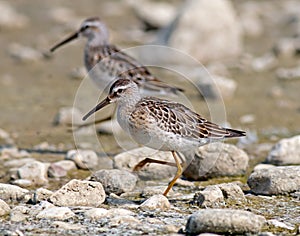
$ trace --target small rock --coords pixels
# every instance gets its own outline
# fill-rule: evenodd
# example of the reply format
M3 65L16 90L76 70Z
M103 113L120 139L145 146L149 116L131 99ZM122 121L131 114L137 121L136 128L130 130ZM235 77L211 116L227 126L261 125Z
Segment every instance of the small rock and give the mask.
M298 40L299 42L299 39L291 38L283 38L279 39L275 46L273 50L276 55L276 56L281 57L293 57L296 53L296 45Z
M0 216L4 216L10 213L10 208L8 204L4 201L1 199L0 200Z
M168 200L165 196L161 195L154 195L148 199L139 206L140 209L145 210L155 211L154 210L160 211L164 211L169 210L171 205L170 204Z
M25 196L29 191L26 189L20 188L20 187L8 184L0 183L0 195L2 200L15 201L19 201L23 200Z
M300 67L296 67L294 68L280 68L276 70L276 74L279 79L284 80L299 80L300 78Z
M191 215L188 219L186 227L186 231L188 234L213 233L223 233L225 234L229 232L232 234L258 233L261 229L265 222L265 218L247 211L240 210L222 209L203 209Z
M105 199L105 193L101 183L90 181L82 181L74 179L65 185L60 189L53 193L53 194L50 198L51 202L56 205L61 206L87 206L96 207L103 203Z
M255 122L255 115L253 114L249 114L245 115L244 114L241 118L240 116L240 123L245 124L251 124Z
M260 16L261 16L261 10L260 5L253 2L243 2L240 6L240 9L236 10L239 14L239 19L241 26L243 30L243 34L246 36L255 37L261 36L264 32L264 28L262 20Z
M24 179L17 179L11 182L11 183L20 187L24 187L23 188L32 186L33 184L32 180Z
M277 86L273 86L273 88L272 86L268 92L268 95L273 98L279 98L283 97L283 91L281 87Z
M10 216L10 220L14 222L20 222L25 220L29 217L30 209L28 207L22 206L18 206L14 207L11 211Z
M162 195L166 189L167 187L167 185L163 186L147 186L142 189L142 191L141 196L144 197L150 197L154 195ZM173 188L172 190L171 188L168 194L168 196L173 196L174 194Z
M10 2L1 1L0 4L0 27L6 29L20 29L24 28L28 25L29 21L27 17L19 13L10 5L9 4Z
M87 75L87 73L85 67L76 67L75 69L74 67L70 73L70 77L73 79L82 79L86 77Z
M238 184L234 183L222 183L224 184L219 184L217 185L221 190L225 199L226 199L243 202L247 200L246 199L243 192L241 188Z
M35 161L35 159L33 158L27 157L29 158L25 158L10 160L5 162L4 165L5 167L12 168L17 168L29 163L31 163Z
M280 165L299 165L300 163L300 135L291 138L283 139L278 142L272 149L269 154L266 161L271 164Z
M78 168L82 169L86 169L88 170L96 168L98 165L98 158L97 154L94 151L90 150L71 150L67 152L66 158L67 160L71 160L75 162Z
M161 160L163 161L174 162L174 159L171 152L165 152L159 151L145 147L141 147L125 152L119 154L114 157L114 167L121 169L126 169L132 171L135 165L146 158ZM144 180L158 180L173 177L176 172L176 167L174 167L158 164L153 163L146 165L140 170L137 173L139 177Z
M205 207L211 207L223 205L225 204L223 194L221 190L218 186L214 185L215 186L211 185L212 186L208 186L203 190L195 193L193 203L200 206Z
M28 163L18 169L18 177L21 179L26 179L31 180L33 184L38 185L44 185L48 183L47 174L48 166L50 165L37 161L33 161L35 162Z
M54 125L69 125L73 123L77 124L81 124L83 115L81 111L78 108L74 107L64 107L60 108L58 113L56 115L53 122Z
M277 66L278 62L277 58L275 57L273 53L267 53L261 57L257 58L255 58L252 62L252 69L257 72L260 72L272 69L276 66Z
M65 230L80 230L84 228L85 227L79 224L74 224L61 221L54 221L52 224L53 227Z
M53 163L57 166L63 167L62 168L68 172L68 171L77 169L76 164L75 165L74 161L68 160L62 160L60 161L55 162Z
M159 2L153 1L143 0L138 2L134 1L130 1L130 4L138 18L142 20L149 29L155 29L164 27L170 24L171 22L175 17L176 11L176 7L173 5L169 3L165 2Z
M42 201L47 201L51 198L50 197L53 193L53 192L47 189L43 188L40 188L36 189L34 193L32 198L32 202L35 204Z
M38 214L42 211L46 209L48 209L56 206L53 205L53 204L47 201L41 201L41 202L32 206L30 210L30 215L35 217Z
M117 216L131 216L135 215L134 212L131 211L126 209L118 208L113 208L109 210L108 209L107 216L107 217L111 218Z
M50 165L48 169L48 175L49 177L58 178L63 177L67 175L67 171L62 167L59 165L55 165L57 164L54 163L50 164Z
M137 226L135 225L140 224L140 221L134 217L132 216L120 216L116 215L116 216L110 219L109 223L109 227L118 227L120 225L128 225L132 227L133 226Z
M276 167L276 166L269 164L259 164L255 166L253 170L254 172L262 169L267 169Z
M89 210L88 210L84 213L85 217L93 220L97 220L101 219L107 215L108 214L108 210L107 210L103 208L93 208Z
M4 144L8 144L13 145L14 143L14 142L9 133L4 130L0 128L0 143L3 142Z
M281 222L275 219L272 219L267 221L268 224L273 226L279 228L290 230L294 230L295 228L294 226L286 224L287 223Z
M198 153L196 154L194 159L188 167L184 172L183 175L189 179L196 180L202 180L215 177L230 176L238 176L244 174L248 166L248 155L242 150L233 145L229 144L221 143L211 143L211 144L203 146L198 149Z
M1 151L1 159L4 160L8 160L6 159L10 160L18 158L18 159L30 157L30 155L27 151L21 150L17 150L19 149L12 147L14 148L3 148Z
M300 166L287 166L283 167L277 167L265 169L260 169L252 173L249 177L247 182L253 192L257 194L271 195L275 194L282 194L291 192L296 191L300 189Z
M105 190L106 194L114 193L115 194L120 194L125 192L129 192L133 190L135 186L137 181L137 177L131 173L125 170L121 170L114 169L110 170L100 170L96 172L91 176L89 180L96 181L100 182L103 186Z
M36 217L36 218L41 219L46 219L63 220L68 219L74 217L75 215L69 208L65 207L50 207L52 208L48 208L40 212Z
M200 92L205 99L218 99L221 97L220 96L225 99L228 99L233 98L235 92L237 87L237 83L233 80L228 78L215 75L211 75L208 77L201 77L201 78L200 82L198 77L197 81L197 85L200 90Z
M8 51L10 55L10 56L18 62L25 63L29 63L38 62L44 58L43 54L37 50L30 47L23 46L19 44L15 43L9 44Z

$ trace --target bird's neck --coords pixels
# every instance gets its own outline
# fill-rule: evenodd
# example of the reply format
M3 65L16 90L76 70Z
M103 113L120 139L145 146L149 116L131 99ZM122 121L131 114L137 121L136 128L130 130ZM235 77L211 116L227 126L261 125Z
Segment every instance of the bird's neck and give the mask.
M95 47L104 46L109 44L108 36L104 35L95 34L91 35L88 39L87 44L88 47Z

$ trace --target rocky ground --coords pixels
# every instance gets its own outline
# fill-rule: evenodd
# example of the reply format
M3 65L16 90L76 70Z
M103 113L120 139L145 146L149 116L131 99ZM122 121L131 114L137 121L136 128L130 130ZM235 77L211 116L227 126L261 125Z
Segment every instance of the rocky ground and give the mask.
M227 1L190 1L183 7L179 1L154 3L147 1L138 4L134 1L90 1L88 5L80 1L56 1L43 2L30 0L25 3L21 1L0 1L1 44L6 46L0 51L3 61L0 66L0 97L1 101L0 138L0 235L7 235L75 235L87 233L91 235L176 234L202 234L295 235L300 234L300 195L299 76L299 30L298 1ZM230 125L247 131L247 138L227 143L216 143L199 148L197 155L166 198L162 194L176 171L174 167L152 164L137 172L132 172L134 165L146 157L172 161L172 155L134 145L114 124L106 123L96 127L100 135L93 128L86 127L70 133L68 125L72 120L79 124L84 112L94 105L95 101L89 102L86 93L81 94L80 86L86 73L82 65L82 44L67 46L51 56L47 50L54 43L78 27L83 18L99 14L108 23L114 43L124 47L154 42L180 49L204 63L210 74L192 63L183 64L190 59L182 54L162 53L163 49L147 48L139 57L147 64L164 66L173 69L178 73L156 71L163 78L174 78L174 83L186 89L188 99L194 107L204 115L220 122L230 121ZM87 102L82 106L71 107L78 100ZM190 83L179 77L180 73L190 78ZM173 18L177 16L176 25ZM216 18L215 12L220 12Z

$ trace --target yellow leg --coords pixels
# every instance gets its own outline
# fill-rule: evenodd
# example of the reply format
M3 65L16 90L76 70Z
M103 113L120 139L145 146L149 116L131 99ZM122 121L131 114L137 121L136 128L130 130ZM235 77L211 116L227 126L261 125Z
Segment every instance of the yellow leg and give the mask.
M153 163L167 165L176 167L178 166L174 163L169 162L165 161L157 160L149 158L145 158L145 159L141 161L136 165L135 166L133 170L134 171L138 171L148 163Z
M178 157L177 157L175 152L173 151L172 150L172 154L175 160L176 165L177 167L177 171L174 177L163 194L165 196L167 196L168 193L173 186L177 180L181 175L183 171L183 170Z

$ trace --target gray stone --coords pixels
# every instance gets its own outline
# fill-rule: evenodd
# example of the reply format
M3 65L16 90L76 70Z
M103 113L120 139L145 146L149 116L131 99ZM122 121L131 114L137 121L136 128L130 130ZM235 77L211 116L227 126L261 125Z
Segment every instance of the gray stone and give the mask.
M31 180L33 184L38 185L44 185L48 183L47 174L47 172L49 164L47 164L37 161L33 161L35 162L28 163L18 169L18 175L20 179L26 179Z
M10 213L10 220L14 222L20 222L25 220L29 217L30 209L28 207L22 206L17 206L13 208Z
M141 147L125 152L119 154L114 157L114 167L121 169L126 169L132 171L135 165L146 158L150 158L170 162L175 162L171 152L165 152L159 151L145 147ZM146 165L140 170L137 173L139 177L144 180L158 180L167 178L174 177L176 171L176 167L152 163L147 165Z
M252 68L255 72L259 72L266 71L272 69L277 66L278 62L278 60L273 53L266 53L266 54L260 57L253 59L252 64Z
M23 188L29 187L33 185L34 185L32 181L27 179L17 179L11 182L11 183L20 187L25 187Z
M52 203L58 206L87 206L96 207L103 203L105 199L105 193L101 183L90 181L82 181L73 179L51 195L50 199Z
M154 211L154 210L159 211L165 211L170 209L170 203L166 197L162 195L154 195L148 199L139 206L139 208L143 210L147 210Z
M227 199L239 202L245 202L246 200L246 199L243 192L241 188L238 184L234 183L222 183L224 184L219 184L217 185L220 189L222 192L225 199L225 200Z
M114 170L100 170L95 172L90 178L90 180L100 182L103 186L105 190L106 194L114 193L115 194L120 194L125 192L129 192L133 190L135 186L137 181L137 177L128 171L124 170L112 169Z
M86 77L87 76L87 72L85 68L86 67L76 67L75 69L74 67L70 73L70 77L73 79L82 79Z
M62 168L67 171L68 171L77 169L76 164L75 165L74 161L68 160L63 160L59 161L53 163L57 166L63 167Z
M202 63L239 56L242 50L242 37L240 27L232 3L226 0L217 0L213 1L199 0L186 1L186 4L183 8L178 17L176 27L172 26L174 30L171 34L170 38L167 39L170 46L183 51L188 54L194 57ZM217 18L215 12L219 12L218 17ZM195 45L201 45L201 47L195 47Z
M253 170L254 172L259 170L262 169L267 169L276 167L276 166L269 164L265 164L259 163L261 164L256 165Z
M300 78L300 67L296 67L292 68L278 68L276 71L276 73L277 77L281 80L288 80L286 81L293 80L299 80Z
M54 221L52 224L53 227L65 230L81 230L86 227L79 224L74 224L61 221Z
M36 217L36 218L41 219L48 219L61 220L65 220L74 217L75 215L69 208L65 207L52 207L41 211Z
M83 169L88 169L88 170L96 168L98 164L98 157L96 153L94 151L90 150L71 150L67 152L66 158L67 160L71 160L75 162L78 168Z
M58 178L63 177L67 175L67 171L62 167L60 165L56 165L56 163L51 163L48 169L48 175L49 177Z
M290 230L294 230L295 228L295 226L288 223L281 222L275 219L270 219L272 220L268 220L267 223L269 225L271 225L277 228L280 228Z
M247 182L253 192L257 194L271 195L275 194L282 194L291 192L296 191L300 189L300 166L287 166L283 167L277 167L265 169L260 169L252 173L249 177Z
M32 202L36 204L37 203L42 201L46 201L50 199L50 197L53 193L53 192L47 189L43 188L38 188L38 190L37 188L33 194L32 198Z
M219 99L221 95L222 99L228 99L233 98L235 92L237 88L237 83L232 79L221 76L214 75L210 75L207 77L201 77L201 80L199 80L199 76L198 74L196 79L196 83L200 90L202 95L205 99Z
M233 234L258 233L261 229L265 222L265 218L247 211L240 210L222 209L206 209L204 210L200 210L189 217L187 223L186 227L186 231L188 234L213 233L223 233L225 234L229 232Z
M103 208L93 208L89 210L88 210L84 213L85 217L93 220L97 220L101 219L107 215L108 214L108 210L107 210Z
M193 203L203 207L214 207L222 205L225 205L223 193L219 187L215 185L210 185L212 186L208 186L203 190L195 193Z
M109 209L107 213L107 217L111 218L117 216L131 216L135 215L134 212L131 211L126 209L120 208L111 208L113 209Z
M237 176L245 174L245 172L248 166L248 155L242 150L233 145L229 144L221 143L211 143L211 144L203 146L198 149L198 153L196 154L194 159L188 167L184 172L183 175L189 179L196 180L202 180L215 177L230 176Z
M238 7L237 11L239 14L239 21L241 25L243 32L244 36L256 37L261 36L264 32L264 28L263 23L261 19L262 9L260 5L255 3L256 2L243 2L242 4L238 4L239 8Z
M146 197L146 198L150 197L154 195L159 195L163 194L167 187L167 185L163 185L165 186L147 186L143 187L141 194L142 197ZM168 194L169 197L173 197L175 193L174 193L173 189L170 189L169 193Z
M43 54L39 51L33 48L26 46L21 45L16 43L9 44L8 51L10 55L10 56L18 62L25 63L29 63L38 62L44 58Z
M0 200L0 216L4 216L10 213L10 208L8 204L4 201L1 199Z
M1 11L0 18L0 27L3 29L20 29L24 28L29 24L29 20L26 16L19 13L9 4L10 2L1 1L0 4L0 13Z
M4 160L10 160L18 158L20 158L18 159L30 157L30 155L27 151L21 150L16 149L18 148L13 147L11 148L3 148L1 151L1 159Z
M35 159L33 158L28 157L28 158L15 159L7 161L4 164L4 166L10 168L17 168L29 163L31 163L35 161Z
M8 184L0 183L0 195L2 200L15 201L15 200L19 201L23 200L25 196L29 191L26 189L16 186Z
M266 161L271 164L280 165L299 165L300 163L300 135L291 138L283 139L278 142L272 149L269 154Z
M9 133L4 130L0 128L0 143L8 144L13 145L14 143L14 141L11 137Z
M61 108L60 108L53 121L54 125L69 125L73 123L73 122L76 124L81 124L82 122L83 113L77 108L75 107L63 107Z
M130 1L130 4L138 18L142 20L144 22L151 27L156 28L161 28L166 26L175 18L176 14L176 7L170 3L164 2L160 2L145 0L141 0L143 1Z

